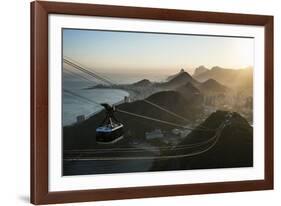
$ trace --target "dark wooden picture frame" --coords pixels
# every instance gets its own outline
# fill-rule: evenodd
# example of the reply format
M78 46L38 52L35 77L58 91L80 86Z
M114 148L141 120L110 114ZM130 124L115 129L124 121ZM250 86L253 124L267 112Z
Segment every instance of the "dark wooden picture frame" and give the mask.
M63 203L71 202L90 201L136 198L155 197L211 193L230 192L273 189L273 17L271 16L240 14L177 10L115 6L70 3L48 2L35 1L31 3L31 203L36 204ZM265 144L264 148L265 160L264 180L257 180L225 182L173 185L107 189L99 189L68 191L50 192L48 189L48 99L48 14L59 14L110 17L161 20L197 22L264 26L265 30L265 48L264 52L265 64L265 77L264 81L265 95Z

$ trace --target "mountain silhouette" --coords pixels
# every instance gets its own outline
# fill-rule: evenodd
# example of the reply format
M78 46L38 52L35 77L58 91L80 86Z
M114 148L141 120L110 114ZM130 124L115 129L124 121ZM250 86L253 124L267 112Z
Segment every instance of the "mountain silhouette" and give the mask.
M130 85L137 87L143 87L150 86L154 83L150 82L148 79L145 79L141 80Z
M181 72L177 75L172 78L167 82L163 83L161 83L161 86L166 88L173 89L177 88L186 84L190 82L191 83L195 85L199 83L194 79L192 77L190 74L184 71L183 71Z
M250 67L243 69L227 69L220 67L216 66L211 69L201 73L197 75L193 75L193 76L197 81L202 82L206 81L209 79L213 79L220 83L221 84L226 86L237 91L246 93L250 95L252 93L253 81L253 71L252 67Z
M167 77L166 81L169 81L177 76L182 73L186 71L182 68L178 73L171 75Z
M216 94L225 93L229 91L229 89L215 80L213 79L209 79L204 82L198 85L198 87L202 93L207 95Z
M198 67L194 70L193 78L194 77L195 77L207 71L208 71L208 67L207 69L206 67L202 65Z

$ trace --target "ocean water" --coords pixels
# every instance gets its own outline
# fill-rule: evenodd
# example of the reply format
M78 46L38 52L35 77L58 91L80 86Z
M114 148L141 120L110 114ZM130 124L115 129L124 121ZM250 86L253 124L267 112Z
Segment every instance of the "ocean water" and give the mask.
M67 90L79 96L84 97L81 98L65 92L63 92L62 99L62 120L63 126L70 125L76 122L77 116L84 115L86 117L103 109L100 103L105 103L114 104L124 99L124 97L130 95L126 91L115 89L86 89L88 88L101 83L90 77L82 73L75 75L75 72L69 73L63 70L63 75L62 84L63 90Z
M63 96L62 103L63 101L63 118L62 116L63 122L63 126L70 125L76 122L76 117L80 115L84 115L87 116L99 111L104 108L101 106L84 100L68 94L64 93ZM124 97L129 95L126 91L115 89L83 89L73 88L68 90L86 98L94 101L98 103L105 103L113 104L118 102L124 99Z

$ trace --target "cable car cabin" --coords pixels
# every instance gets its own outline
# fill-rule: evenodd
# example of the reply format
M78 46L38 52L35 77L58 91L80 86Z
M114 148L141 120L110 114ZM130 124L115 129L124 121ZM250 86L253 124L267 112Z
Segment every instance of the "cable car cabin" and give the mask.
M96 142L99 144L109 144L114 143L122 139L123 137L123 124L119 123L111 123L113 124L109 124L101 126L96 129Z

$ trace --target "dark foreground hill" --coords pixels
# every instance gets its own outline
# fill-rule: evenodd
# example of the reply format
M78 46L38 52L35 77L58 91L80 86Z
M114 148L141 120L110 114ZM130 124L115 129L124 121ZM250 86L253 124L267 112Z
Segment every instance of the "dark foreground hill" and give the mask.
M95 138L95 130L102 122L105 116L105 112L101 111L94 116L81 123L70 126L64 127L63 132L64 149L79 149L92 148L96 147ZM164 92L158 92L145 99L166 109L182 116L193 121L202 112L201 104L193 98L189 99L182 96L179 92L173 91L162 91ZM145 132L157 129L160 129L164 131L173 129L173 126L132 116L127 114L121 113L117 111L115 115L120 122L124 124L125 136L126 141L135 139L142 140L145 136ZM132 113L146 116L183 125L184 124L183 120L176 117L158 108L153 106L145 101L141 100L130 103L124 103L117 106L117 109L123 110ZM127 144L127 141L111 145L109 147L121 146L117 144Z
M189 167L193 169L206 168L234 167L249 167L253 166L253 129L245 119L237 113L234 113L231 120L231 124L225 127L221 135L219 140L216 145L213 149L201 155L191 158L190 165ZM219 112L214 113L202 124L206 127L215 127L221 122L225 119L226 112L219 111ZM193 140L200 138L204 138L202 132L195 131L190 134L189 138Z
M163 161L154 165L154 168L157 168L161 170L165 169L170 169L174 170L181 169L202 169L238 167L253 167L253 129L245 119L237 113L234 113L229 125L224 128L218 141L213 148L206 152L195 156L183 158L175 159L172 165L170 161ZM225 119L227 112L221 111L217 111L209 116L201 125L201 126L214 129L219 127L219 126ZM192 143L196 143L201 142L210 138L214 135L214 132L208 131L194 131L187 136L187 138L179 145L184 145Z
M243 117L236 113L234 113L229 125L223 129L220 137L215 146L206 152L192 157L165 158L165 155L171 155L175 154L175 147L169 147L168 152L159 148L161 152L160 155L165 159L138 159L99 161L94 160L80 161L78 160L69 162L64 160L64 175L98 174L111 173L138 172L157 171L178 170L201 169L231 168L240 167L249 167L253 166L253 133L252 128ZM192 131L178 147L179 148L183 148L184 145L198 143L211 138L214 134L214 132ZM201 125L200 127L207 127L212 129L216 129L225 121L227 112L217 111L209 116ZM75 129L68 132L76 132L81 135L75 137L77 138L84 138L81 125ZM142 155L155 155L147 150L137 151ZM182 154L186 154L186 149L179 149ZM130 152L131 156L136 155L134 152ZM116 145L110 145L110 148L114 148ZM124 150L122 153L115 154L119 156L123 154ZM124 146L117 145L117 147L123 148ZM87 123L91 123L92 119ZM105 153L101 155L108 155ZM109 156L114 154L113 152Z

